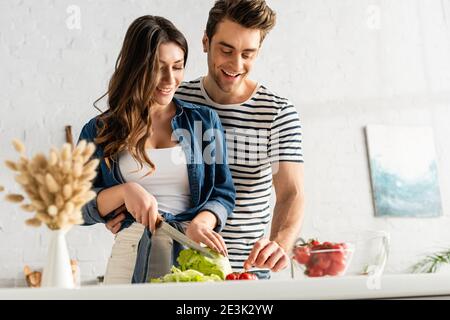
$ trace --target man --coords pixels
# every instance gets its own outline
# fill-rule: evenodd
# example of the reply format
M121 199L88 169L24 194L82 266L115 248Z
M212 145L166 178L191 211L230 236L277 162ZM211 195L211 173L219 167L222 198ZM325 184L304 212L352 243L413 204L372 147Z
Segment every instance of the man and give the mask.
M301 125L295 108L290 101L274 93L249 78L249 74L258 55L265 36L275 25L276 15L267 5L264 0L218 0L210 11L202 46L208 60L208 75L183 84L177 92L177 97L186 101L209 106L218 113L226 133L229 163L236 191L236 207L221 233L227 246L229 259L235 271L256 268L258 276L266 279L270 277L269 269L276 272L285 268L289 262L288 254L298 234L303 218L304 203L303 192L303 165ZM273 184L275 190L276 199L269 238L264 237L265 228L271 219L269 202ZM119 230L119 218L108 223L107 227L112 231ZM216 218L211 213L209 219L205 219L205 223L216 224Z

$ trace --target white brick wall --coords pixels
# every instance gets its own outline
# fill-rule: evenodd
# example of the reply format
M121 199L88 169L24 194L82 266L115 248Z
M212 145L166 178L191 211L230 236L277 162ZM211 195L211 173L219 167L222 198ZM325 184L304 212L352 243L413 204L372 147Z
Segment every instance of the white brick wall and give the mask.
M387 272L404 272L421 254L441 246L450 246L449 192L450 188L450 149L448 145L450 110L450 0L400 0L394 1L370 0L270 0L271 5L278 11L278 25L266 39L254 76L272 89L294 101L303 119L305 139L307 211L303 231L304 235L319 235L322 230L381 228L392 233L392 251ZM0 160L14 157L10 142L15 136L24 140L30 153L63 143L65 125L71 124L77 137L82 124L96 114L91 103L104 92L127 27L135 17L145 14L168 16L185 34L191 47L186 78L190 79L206 72L206 61L200 45L208 10L213 1L183 0L95 0L42 0L1 0L0 5L0 111ZM434 128L445 216L437 219L382 219L374 217L363 127L369 123L411 125L430 125ZM27 215L1 200L0 213L0 286L24 285L22 271L24 263L39 268L45 263L48 230L26 228L23 222ZM103 274L113 237L101 226L87 228L77 227L70 232L67 239L71 256L80 261L83 279L87 280ZM0 169L0 182L13 192L16 188L9 172ZM79 30L76 10L80 11ZM277 277L286 277L286 271Z

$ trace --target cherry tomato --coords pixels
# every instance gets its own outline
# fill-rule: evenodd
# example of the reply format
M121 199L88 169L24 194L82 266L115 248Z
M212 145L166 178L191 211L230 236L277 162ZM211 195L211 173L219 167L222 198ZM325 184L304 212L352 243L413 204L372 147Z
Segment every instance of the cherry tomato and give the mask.
M344 262L341 262L333 261L329 268L325 272L329 275L333 275L333 276L341 274L345 269L345 265L346 266Z
M317 258L315 262L315 267L323 270L328 269L330 266L332 261L328 255L329 254L323 253L319 253L318 255L317 253Z
M238 280L240 275L240 274L236 272L232 272L234 273L231 273L226 276L226 280Z
M331 260L337 262L344 262L345 260L345 255L343 251L333 251L335 252L331 252L330 255Z
M321 243L319 241L314 239L315 240L311 240L309 244L311 245L309 246L315 247L313 246L317 246Z
M294 249L294 257L296 261L300 264L307 264L310 258L310 248L306 246L299 246Z
M331 249L333 245L331 242L325 242L322 244L324 249Z
M324 273L322 269L315 267L312 268L307 270L307 275L310 277L320 277L324 276Z
M330 266L325 272L326 275L335 276L336 276L340 273L338 273L336 268L333 266L333 262Z
M258 278L255 274L247 272L244 272L239 275L239 280L258 280Z

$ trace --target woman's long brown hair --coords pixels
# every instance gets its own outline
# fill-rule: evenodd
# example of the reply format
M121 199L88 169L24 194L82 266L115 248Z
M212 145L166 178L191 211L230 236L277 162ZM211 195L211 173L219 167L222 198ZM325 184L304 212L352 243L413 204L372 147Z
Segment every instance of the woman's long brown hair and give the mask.
M187 41L181 32L168 20L162 17L146 15L137 19L132 23L127 32L106 93L94 102L94 107L98 109L96 103L108 95L108 109L98 117L97 128L98 132L95 143L103 148L106 165L111 168L110 161L117 161L118 154L122 151L127 149L140 165L142 170L144 162L150 166L149 174L153 172L155 167L145 151L146 140L151 136L151 121L150 109L153 102L153 95L159 80L159 64L158 49L161 44L174 41L184 52L184 64L186 64L188 53Z

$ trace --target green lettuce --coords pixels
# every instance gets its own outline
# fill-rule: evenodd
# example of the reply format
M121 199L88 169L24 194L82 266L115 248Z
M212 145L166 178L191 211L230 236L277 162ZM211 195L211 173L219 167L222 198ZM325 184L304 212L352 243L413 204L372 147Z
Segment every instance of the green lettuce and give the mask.
M162 277L149 280L152 283L177 282L195 282L218 281L224 280L227 275L232 272L231 266L229 260L225 257L211 250L210 251L214 257L212 258L204 256L195 250L191 249L186 249L181 251L177 259L180 268L173 266L170 273Z
M229 260L224 256L219 254L212 250L210 251L214 258L204 256L196 250L190 249L183 249L180 253L177 259L181 270L183 271L191 269L196 270L206 275L216 275L220 277L223 281L227 275L232 272L231 266Z
M153 283L176 282L197 282L218 281L223 281L220 277L216 275L205 275L202 273L191 269L183 271L174 266L171 269L171 273L167 274L161 278L151 279L150 282Z

